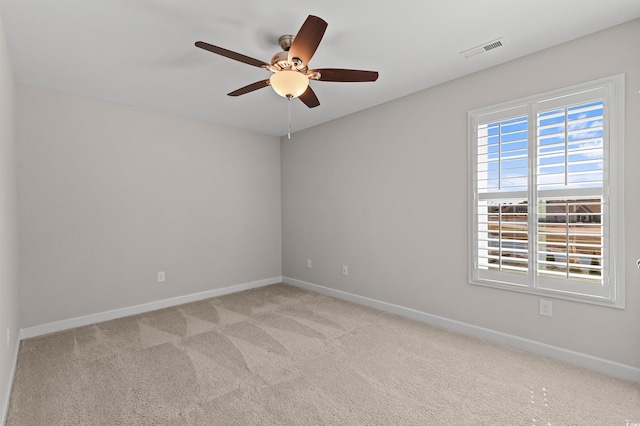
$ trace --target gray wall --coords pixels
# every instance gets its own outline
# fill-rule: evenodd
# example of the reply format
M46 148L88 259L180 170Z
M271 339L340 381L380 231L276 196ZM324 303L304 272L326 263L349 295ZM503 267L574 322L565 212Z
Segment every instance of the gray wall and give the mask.
M280 149L278 138L256 134L26 85L17 84L18 173L20 232L19 237L21 326L26 327L249 282L281 276ZM157 271L166 271L166 283L157 283Z
M0 15L0 423L4 422L3 409L8 394L11 377L11 372L16 349L19 326L18 318L17 241L15 155L14 112L14 100L15 84L6 44L3 22ZM6 329L9 325L11 340L8 348L6 342Z
M640 179L640 124L640 95L633 93L640 88L640 19L439 86L293 135L292 141L282 140L283 275L289 277L414 309L533 340L635 366L640 368L640 275L634 264L640 253L640 192L636 186ZM553 299L553 318L538 315L538 296L468 285L467 281L467 114L469 110L619 73L626 73L626 183L625 190L626 310ZM349 266L349 276L341 276L342 264ZM305 258L312 258L313 269L305 269Z

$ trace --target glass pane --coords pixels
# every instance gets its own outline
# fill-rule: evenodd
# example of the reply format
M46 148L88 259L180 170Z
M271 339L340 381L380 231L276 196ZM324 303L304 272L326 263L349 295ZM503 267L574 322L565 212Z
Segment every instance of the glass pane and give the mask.
M537 229L538 233L537 249L538 275L550 278L576 280L602 285L603 226L602 221L602 198L591 199L579 199L563 200L545 199L539 200Z
M528 120L526 116L522 116L511 119L481 125L477 126L477 185L479 193L525 191L528 186Z
M537 136L537 168L538 174L537 183L540 190L571 188L601 187L604 177L602 171L604 167L603 134L604 134L603 119L604 110L602 101L595 101L569 107L540 112L537 118L538 125Z
M526 273L528 269L528 207L525 200L509 201L480 201L479 206L478 237L479 245L478 252L479 268L486 270L496 270L514 273Z

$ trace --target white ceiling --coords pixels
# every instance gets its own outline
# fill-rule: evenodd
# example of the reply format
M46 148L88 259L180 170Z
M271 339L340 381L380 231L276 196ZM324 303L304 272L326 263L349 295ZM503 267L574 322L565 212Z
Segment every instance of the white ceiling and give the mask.
M322 105L310 110L297 99L292 102L293 131L304 129L444 82L489 67L640 17L640 0L398 0L394 1L348 0L337 1L273 0L0 0L0 7L15 75L17 81L278 136L287 134L287 101L266 88L236 98L225 95L230 91L270 76L266 71L196 48L194 42L200 40L268 62L279 49L277 39L282 34L295 34L310 13L328 21L327 31L310 64L313 68L348 68L380 71L380 78L375 83L339 83L315 81L311 83ZM503 46L468 59L459 53L503 36Z

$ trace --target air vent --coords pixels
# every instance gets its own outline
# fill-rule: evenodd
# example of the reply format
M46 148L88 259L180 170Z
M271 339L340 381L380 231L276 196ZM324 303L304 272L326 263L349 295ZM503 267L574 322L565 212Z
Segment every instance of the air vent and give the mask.
M486 51L491 50L498 47L502 46L502 42L500 40L484 45L483 48Z
M477 55L502 46L503 45L502 40L502 36L500 38L490 41L481 45L465 51L461 52L461 56L462 55L467 59Z

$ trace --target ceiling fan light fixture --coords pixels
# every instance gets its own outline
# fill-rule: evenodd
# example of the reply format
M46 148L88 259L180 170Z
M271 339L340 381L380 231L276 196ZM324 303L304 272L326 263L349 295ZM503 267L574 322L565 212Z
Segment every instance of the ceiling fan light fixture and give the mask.
M273 56L270 64L260 60L217 46L201 41L196 41L195 46L230 59L263 69L273 73L269 79L258 81L226 94L230 96L240 96L266 87L271 86L277 94L289 100L297 98L309 108L319 107L320 103L315 93L309 84L309 80L333 82L372 82L377 80L379 72L361 70L334 68L321 68L309 70L308 65L325 33L327 22L317 16L309 15L300 28L296 35L285 35L280 37L279 43L283 51L277 53Z
M301 96L307 89L309 85L309 78L304 74L297 71L289 70L282 70L274 73L270 78L270 84L276 93L285 98L295 98Z

